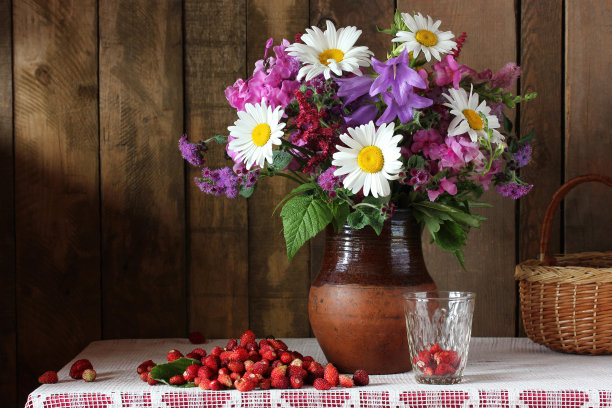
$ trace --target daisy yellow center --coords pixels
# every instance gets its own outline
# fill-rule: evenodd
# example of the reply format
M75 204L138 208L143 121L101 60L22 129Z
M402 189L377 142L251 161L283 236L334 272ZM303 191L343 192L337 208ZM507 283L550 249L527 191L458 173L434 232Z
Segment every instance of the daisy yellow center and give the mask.
M428 30L420 30L416 33L415 37L418 42L423 45L427 47L431 47L437 45L438 41L436 34Z
M260 147L266 144L270 138L271 134L271 129L269 125L265 123L260 124L256 125L251 134L252 139L254 144Z
M477 112L471 109L466 109L462 111L462 112L466 119L471 129L476 130L482 130L483 128L483 122L481 118Z
M324 51L320 54L319 59L321 63L327 66L329 65L328 60L331 59L335 60L336 62L340 62L344 59L344 54L341 50L333 48L334 49L328 49Z
M380 171L383 167L384 163L384 158L381 149L376 146L369 146L362 149L358 155L358 164L361 169L366 172L371 173L376 173Z

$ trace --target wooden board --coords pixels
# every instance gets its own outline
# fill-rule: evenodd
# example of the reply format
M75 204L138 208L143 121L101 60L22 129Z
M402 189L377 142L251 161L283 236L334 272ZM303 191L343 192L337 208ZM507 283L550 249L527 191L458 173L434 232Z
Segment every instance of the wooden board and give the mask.
M610 153L612 149L612 138L609 125L612 106L610 99L612 92L612 84L609 79L609 71L612 64L612 55L609 51L612 46L612 32L609 21L612 17L612 1L587 0L578 2L572 1L565 2L566 8L566 96L565 104L566 122L565 149L565 176L567 180L578 175L589 173L598 173L612 176L612 167L610 163ZM612 201L612 189L600 184L581 185L566 197L565 204L565 252L571 253L595 250L612 250L612 238L610 227L612 223L612 214L609 210L609 206Z
M296 185L279 177L259 182L259 187L249 202L248 208L249 220L249 324L256 334L263 336L271 334L280 337L304 337L310 334L307 309L307 300L310 282L309 269L309 252L307 244L296 254L291 263L287 262L286 249L282 232L282 223L279 214L272 215L274 207ZM249 0L247 6L247 75L252 74L255 61L263 57L266 41L273 36L277 45L285 37L292 43L296 32L302 31L309 26L309 15L308 2L297 0Z
M481 199L495 206L478 212L488 218L480 230L471 230L465 254L467 271L463 271L453 256L429 244L428 232L424 236L424 247L427 266L439 289L468 290L478 293L473 326L473 336L513 336L515 332L515 286L513 278L515 263L515 202L501 197L495 191L488 191ZM398 9L403 12L417 11L442 21L441 30L450 30L457 36L466 31L468 36L458 61L480 71L489 68L495 72L508 62L516 60L516 29L514 0L507 0L492 2L484 0L443 0L434 2L423 0L398 0Z
M12 67L11 4L10 0L0 0L0 96L0 152L0 175L4 181L0 184L0 263L2 270L0 277L0 358L3 362L5 368L0 371L0 400L9 407L16 406L17 373L16 368L16 350L15 267L14 192L13 118L12 113L13 100L12 95Z
M532 162L520 171L524 178L535 186L525 198L520 200L519 249L519 261L538 257L541 225L545 210L554 193L562 183L563 110L562 106L563 96L563 32L562 17L563 11L561 2L530 0L524 0L521 4L521 93L537 91L538 95L536 99L520 106L520 131L525 136L532 128L535 132L533 148ZM557 254L560 249L559 215L551 236L552 251Z
M310 18L312 23L321 27L325 27L325 20L329 19L335 23L337 27L348 26L354 26L363 31L358 41L358 45L365 45L374 53L376 58L382 61L386 60L386 54L390 46L392 37L378 32L376 27L383 29L388 28L393 21L394 11L394 1L390 0L371 2L365 2L357 0L317 0L310 3ZM320 268L324 246L324 234L321 233L311 241L311 277L313 280Z
M108 0L100 3L99 16L100 56L100 115L101 137L100 143L102 216L103 334L105 338L154 337L184 336L186 331L185 238L184 165L176 146L183 129L181 0L153 2L146 0Z
M16 269L17 289L19 401L25 403L25 395L36 387L38 375L47 370L58 370L91 341L100 337L100 290L98 152L98 133L96 1L79 1L50 0L45 2L24 0L13 2L14 78L15 186Z
M200 176L200 170L189 166L189 171L185 188L187 201L189 278L189 325L191 330L200 331L210 338L226 338L239 336L249 327L248 245L247 200L240 196L235 200L203 194L193 182L194 177ZM197 0L186 0L185 5L185 115L187 132L193 142L211 137L218 133L226 135L228 126L233 124L237 117L236 112L225 99L224 89L246 75L246 1L204 2ZM206 156L206 165L212 168L232 166L234 162L226 160L224 146L212 142Z

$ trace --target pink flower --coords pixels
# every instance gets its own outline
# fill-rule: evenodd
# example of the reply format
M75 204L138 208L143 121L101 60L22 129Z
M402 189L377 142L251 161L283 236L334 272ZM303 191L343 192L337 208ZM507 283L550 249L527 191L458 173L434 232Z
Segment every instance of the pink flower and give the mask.
M455 179L454 178L447 180L445 176L444 178L440 179L440 184L437 190L427 190L429 200L432 202L436 200L439 195L445 191L451 195L455 195L457 192L457 187L454 183Z
M470 70L464 65L457 63L452 55L447 55L443 61L434 63L435 78L436 85L441 86L447 85L452 83L455 89L459 89L459 84L464 74L470 73Z
M509 62L499 71L492 75L491 82L491 88L501 88L505 91L509 91L515 84L521 72L520 67L513 62Z
M426 130L421 130L416 133L413 137L413 142L411 146L412 153L417 153L422 150L425 157L430 157L431 151L437 147L443 140L437 129L430 129Z

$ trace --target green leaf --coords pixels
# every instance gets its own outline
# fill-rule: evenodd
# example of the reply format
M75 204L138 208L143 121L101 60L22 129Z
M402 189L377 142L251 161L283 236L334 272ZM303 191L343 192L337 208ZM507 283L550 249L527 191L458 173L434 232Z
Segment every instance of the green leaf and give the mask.
M332 208L333 219L332 220L332 224L335 230L335 231L339 231L344 225L347 221L347 219L350 213L350 206L345 202L341 203L343 204L338 205L334 205Z
M503 117L503 127L505 131L509 134L511 133L513 128L513 124L511 120L504 114Z
M227 143L228 139L228 137L220 134L216 134L213 139L216 143L220 144L224 144Z
M460 250L466 244L467 234L456 222L447 221L440 225L440 230L433 235L434 240L438 245L444 249L454 253L456 250Z
M174 361L156 365L151 371L151 377L156 380L171 386L179 388L184 388L195 387L195 384L191 383L187 383L179 386L170 384L169 379L176 375L182 375L188 366L194 364L201 364L198 360L182 357Z
M347 220L350 226L355 229L359 229L363 228L367 225L371 226L377 234L381 234L384 222L384 217L381 215L380 204L377 200L372 197L366 197L361 204L368 204L377 205L376 209L370 206L358 205L353 212L349 215Z
M283 220L283 227L287 250L288 259L291 260L295 254L303 244L322 230L332 221L332 213L328 206L321 200L311 195L300 195L292 198L285 204L281 212L281 216Z
M254 185L253 187L244 188L244 187L241 188L239 194L240 192L240 195L246 198L247 198L251 197L255 190L255 189Z
M531 129L529 133L524 137L520 140L520 143L525 143L530 142L533 140L534 134L534 129Z
M280 201L275 207L272 214L276 213L277 209L281 206L288 200L294 196L297 195L302 194L308 191L316 189L317 185L314 183L308 183L297 186L296 188L295 188Z
M290 153L280 150L275 150L273 153L273 162L268 167L269 171L276 172L284 170L290 163L293 157Z

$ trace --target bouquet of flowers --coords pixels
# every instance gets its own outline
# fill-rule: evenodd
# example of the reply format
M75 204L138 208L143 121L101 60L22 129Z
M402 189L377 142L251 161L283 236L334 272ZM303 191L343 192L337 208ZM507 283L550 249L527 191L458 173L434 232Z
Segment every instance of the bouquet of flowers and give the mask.
M533 98L535 94L515 97L510 91L521 71L515 63L509 63L498 72L479 72L457 61L467 34L456 37L450 32L439 29L441 23L427 16L397 12L390 28L381 32L391 35L390 48L385 60L377 60L367 47L356 45L362 31L350 26L338 29L328 20L325 32L314 26L296 35L294 44L284 39L274 48L272 39L267 41L263 58L256 62L252 76L245 80L239 79L224 91L229 104L237 110L237 121L227 128L229 132L195 144L183 136L178 143L183 156L192 165L202 167L201 176L195 178L196 185L206 194L251 197L261 177L281 176L292 180L298 185L279 203L289 259L308 240L331 223L336 230L347 224L356 230L370 225L378 234L396 208L409 208L420 224L426 226L434 243L455 254L463 266L463 248L470 228L478 227L484 218L472 212L472 207L486 205L477 201L482 193L493 186L503 196L516 199L528 193L533 186L520 181L518 171L530 161L532 134L520 139L512 131L512 123L502 112L503 107L513 108L519 102ZM224 144L232 166L216 169L205 168L204 153L212 141Z

